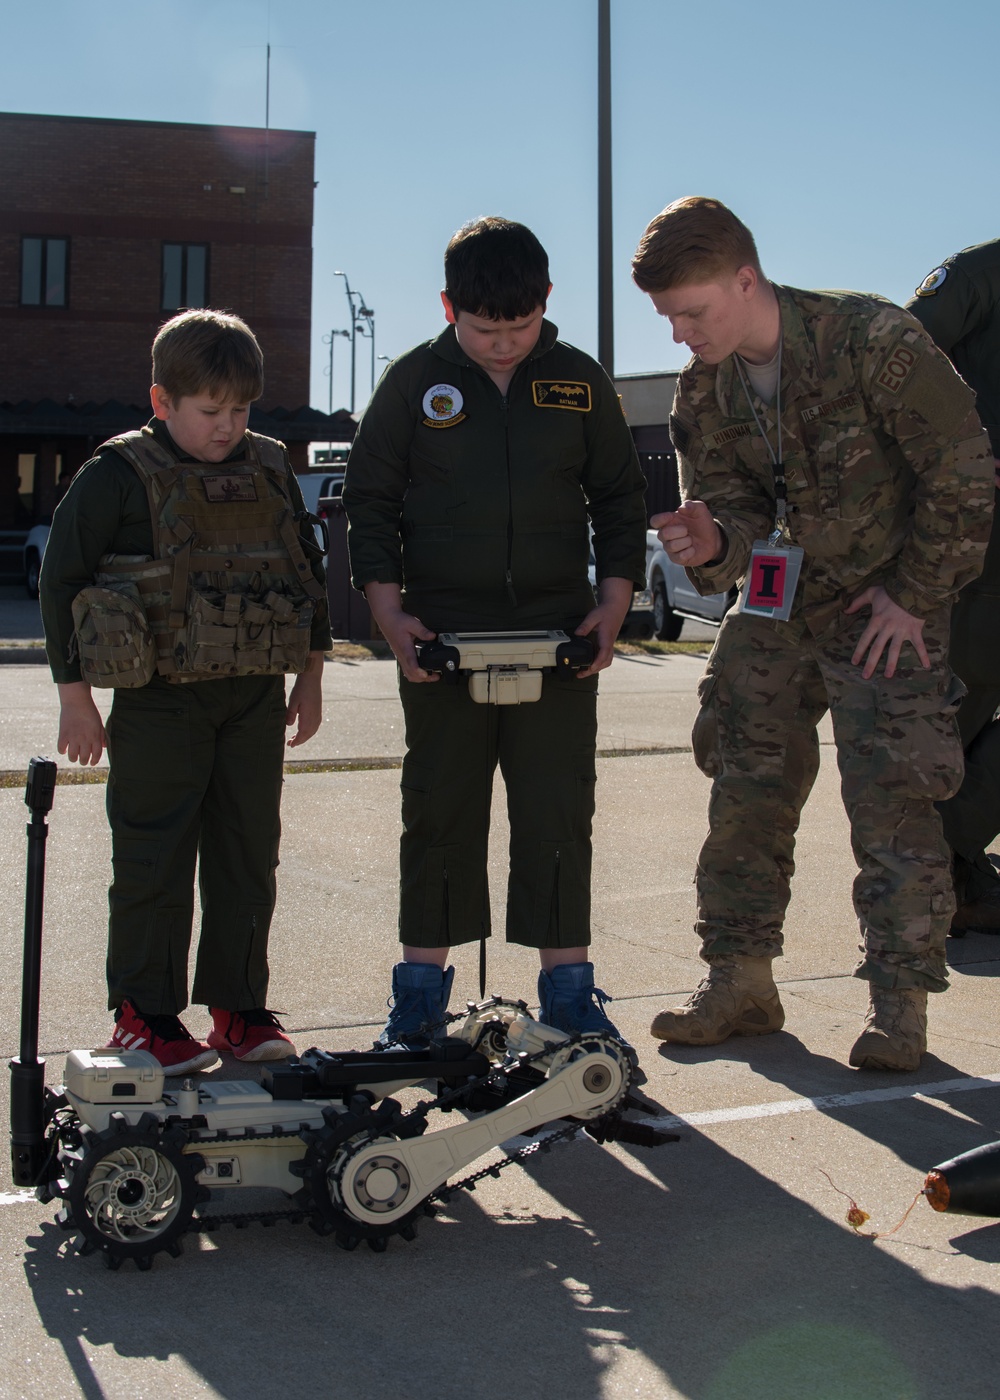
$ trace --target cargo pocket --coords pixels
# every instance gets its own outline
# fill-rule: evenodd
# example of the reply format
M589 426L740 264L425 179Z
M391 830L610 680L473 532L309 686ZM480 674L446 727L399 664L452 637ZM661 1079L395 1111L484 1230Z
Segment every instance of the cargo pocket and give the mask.
M542 948L572 947L590 944L590 884L589 851L576 841L541 842L538 849L534 895L529 938L523 940L527 945Z
M706 776L713 778L720 776L723 769L721 750L719 742L716 706L716 696L718 677L715 672L708 672L698 683L699 711L692 730L692 746L695 763Z
M135 688L145 686L155 673L156 659L151 630L136 587L129 582L112 587L92 586L83 589L73 601L72 608L76 642L82 677L90 686L101 688Z
M490 936L489 902L485 871L480 869L476 851L462 845L430 847L420 864L420 881L424 893L417 923L418 935L406 934L402 940L418 946L434 947L447 946ZM406 900L405 889L401 903Z
M929 694L903 694L880 687L875 696L875 722L869 779L870 796L876 797L909 797L937 802L952 796L960 784L963 772L963 753L955 716L966 689L957 676L950 673L947 682Z

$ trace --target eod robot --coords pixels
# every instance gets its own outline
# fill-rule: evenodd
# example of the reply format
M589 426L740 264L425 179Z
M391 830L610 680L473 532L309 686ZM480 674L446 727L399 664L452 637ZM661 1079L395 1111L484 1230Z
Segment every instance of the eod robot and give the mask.
M178 1255L184 1234L224 1225L305 1220L349 1250L362 1241L380 1252L394 1233L412 1240L419 1219L457 1188L473 1189L478 1180L584 1129L599 1141L615 1138L649 1146L675 1137L621 1117L633 1099L630 1056L613 1036L595 1032L569 1035L533 1020L524 1003L493 997L433 1028L429 1049L337 1053L318 1049L264 1069L262 1082L193 1077L171 1080L147 1051L75 1050L68 1055L61 1090L46 1088L38 1038L45 845L56 780L56 763L37 757L29 764L25 802L30 809L20 1053L11 1063L11 1144L13 1184L34 1189L40 1201L61 1200L58 1223L78 1235L83 1252L100 1251L112 1269L131 1258L144 1270L159 1250ZM289 1202L277 1210L205 1212L209 1198L247 1187L275 1189ZM565 1122L543 1138L456 1181L451 1179L513 1136L534 1134L557 1119ZM406 1111L393 1094L429 1081L436 1091Z

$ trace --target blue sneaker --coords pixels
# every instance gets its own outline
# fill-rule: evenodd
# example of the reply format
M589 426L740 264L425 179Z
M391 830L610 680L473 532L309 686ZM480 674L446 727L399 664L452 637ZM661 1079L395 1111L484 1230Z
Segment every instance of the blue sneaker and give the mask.
M538 982L541 1021L568 1034L584 1031L608 1031L624 1043L624 1039L604 1011L604 1004L613 999L594 985L594 968L591 962L558 965L549 972L540 971Z
M433 964L401 962L393 967L390 1009L386 1024L375 1044L379 1048L427 1049L430 1036L421 1027L438 1024L446 1013L455 968L444 970Z
M604 1005L613 999L594 985L594 968L591 962L558 965L549 972L541 970L538 981L541 1022L569 1034L588 1031L600 1031L612 1034L624 1047L634 1068L633 1083L645 1082L645 1076L639 1067L636 1051L604 1012Z

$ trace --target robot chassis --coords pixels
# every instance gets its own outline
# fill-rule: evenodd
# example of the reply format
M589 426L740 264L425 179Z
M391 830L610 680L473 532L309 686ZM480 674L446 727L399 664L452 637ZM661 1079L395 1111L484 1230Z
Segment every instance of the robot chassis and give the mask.
M650 1147L677 1137L621 1117L627 1107L654 1107L633 1094L630 1053L612 1036L596 1032L569 1035L533 1020L524 1003L490 998L432 1028L429 1049L334 1053L314 1048L296 1058L264 1068L263 1080L166 1079L162 1067L147 1051L75 1050L67 1058L61 1091L48 1089L37 1053L44 850L57 770L53 761L32 759L25 799L30 811L20 1056L11 1062L11 1148L14 1185L34 1188L39 1201L62 1200L58 1223L78 1235L81 1253L100 1252L113 1270L128 1258L145 1270L160 1250L178 1256L184 1234L258 1222L305 1221L349 1251L363 1241L380 1253L392 1234L412 1241L419 1220L458 1189L474 1190L477 1181L583 1130L600 1142L616 1139ZM292 1201L286 1209L201 1214L214 1189L274 1188ZM557 1120L566 1120L554 1132L455 1182L449 1179L516 1135L533 1135ZM406 1111L392 1095L430 1080L437 1093ZM461 1110L462 1120L430 1132L431 1115Z

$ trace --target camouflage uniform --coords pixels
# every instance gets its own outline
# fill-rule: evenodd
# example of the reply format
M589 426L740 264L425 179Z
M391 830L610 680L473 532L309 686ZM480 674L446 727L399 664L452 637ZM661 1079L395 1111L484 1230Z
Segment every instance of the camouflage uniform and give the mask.
M791 534L806 556L790 621L774 622L733 613L726 618L700 688L702 706L693 735L696 762L711 777L710 832L699 861L697 881L702 956L733 953L770 958L780 952L798 818L818 769L817 722L830 707L859 874L853 894L864 942L857 975L886 988L944 989L944 940L954 905L948 856L934 804L957 789L963 760L953 714L963 690L946 665L948 622L952 597L980 570L992 511L992 464L970 392L910 316L878 297L804 291L775 286L782 318L782 424ZM745 574L753 541L769 536L775 516L774 471L731 356L715 368L695 359L680 375L671 420L684 498L705 500L726 535L724 558L688 573L702 593L728 589ZM932 665L924 672L908 645L893 680L885 679L884 660L868 682L850 659L869 614L844 616L844 605L870 585L882 585L894 601L925 621L924 635ZM772 444L776 441L775 407L753 399Z

